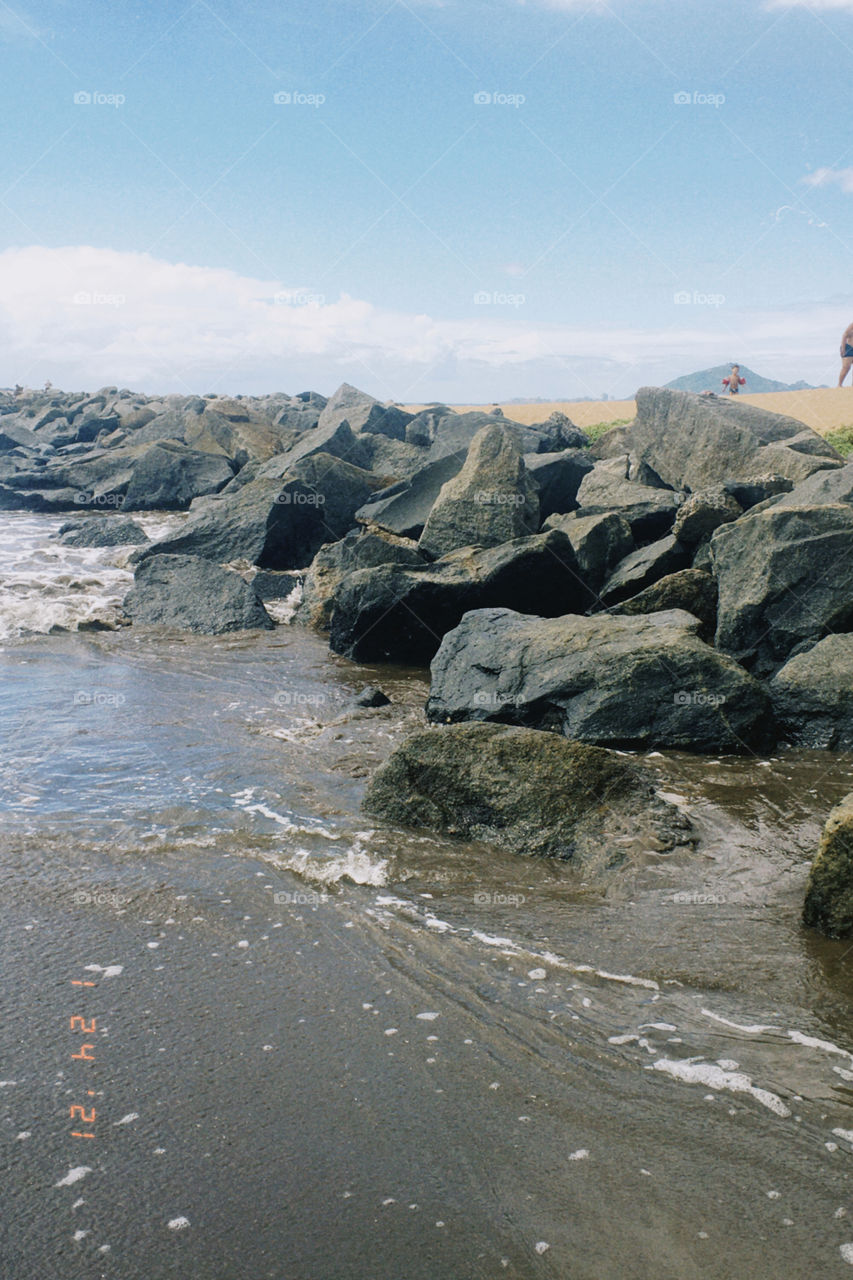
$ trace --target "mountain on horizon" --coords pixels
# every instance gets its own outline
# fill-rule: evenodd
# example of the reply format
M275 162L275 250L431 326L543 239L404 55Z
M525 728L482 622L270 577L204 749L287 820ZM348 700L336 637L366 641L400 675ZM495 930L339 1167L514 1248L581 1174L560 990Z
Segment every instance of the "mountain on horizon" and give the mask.
M710 390L720 394L723 390L722 380L730 374L731 364L726 364L683 376L667 383L666 388L684 391L699 392ZM746 379L746 385L742 389L742 393L780 392L817 389L804 381L788 384L763 377L741 364L740 369L741 376Z

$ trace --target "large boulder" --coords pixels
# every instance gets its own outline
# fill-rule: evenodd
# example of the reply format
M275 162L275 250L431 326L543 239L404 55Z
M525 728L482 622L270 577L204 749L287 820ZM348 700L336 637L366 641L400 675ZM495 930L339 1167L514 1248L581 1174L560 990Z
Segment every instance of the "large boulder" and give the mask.
M191 554L224 564L239 558L269 569L294 569L309 564L320 547L343 536L352 527L354 514L378 483L371 474L325 454L309 456L293 466L282 479L258 478L232 493L218 495L192 511L182 529L152 545L148 554Z
M685 498L685 493L638 483L628 478L631 462L629 454L616 457L595 463L593 469L584 476L577 493L577 503L582 516L614 512L623 516L629 524L635 540L641 542L660 538L671 529L678 510Z
M671 534L653 543L631 552L609 576L600 591L601 602L606 605L616 604L637 594L666 576L671 575L690 565L694 552Z
M344 382L328 400L320 415L318 425L321 432L328 427L333 427L346 420L353 431L369 434L381 434L397 440L406 440L406 427L412 421L413 415L393 405L383 405L373 397Z
M636 595L608 609L610 613L627 616L656 613L676 609L692 614L702 624L698 632L701 639L712 642L715 634L717 617L717 585L712 575L692 567L669 574Z
M566 533L572 543L581 573L593 591L598 592L604 580L617 565L636 549L630 526L624 517L613 512L584 517L571 513L565 516L552 515L543 523L543 529L556 528Z
M777 673L768 686L777 722L783 737L789 744L800 747L832 749L850 751L853 747L853 634L838 634L825 637L812 647L790 659Z
M428 455L430 462L451 453L466 452L476 434L485 427L496 425L495 415L476 410L461 414L452 411L436 421ZM538 452L544 437L540 430L500 417L498 423L512 432L522 453Z
M853 936L853 794L847 796L831 812L824 828L817 855L812 865L807 885L803 917L804 924L834 938L848 938Z
M718 527L736 520L743 512L743 508L726 488L720 485L691 494L677 512L672 533L683 544L694 546L709 538Z
M152 446L136 461L124 495L123 510L130 511L168 509L185 510L194 498L218 492L233 478L234 470L227 458L189 449L175 443L162 442Z
M370 456L364 441L354 434L346 419L336 422L328 422L308 431L290 448L265 462L256 473L262 478L280 478L298 462L319 453L338 458L354 466L364 469L370 468Z
M270 629L274 626L254 588L239 575L198 557L181 555L160 555L145 560L136 569L134 586L125 599L124 608L134 623L164 626L210 635L254 629Z
M317 553L304 580L302 600L297 615L297 621L305 622L322 630L328 630L331 617L334 593L339 583L350 573L384 564L397 564L423 568L425 561L414 542L375 528L350 532L340 541L321 547Z
M845 503L853 506L853 461L835 470L816 472L795 486L778 499L777 506L805 506Z
M64 545L83 548L95 548L128 545L142 545L150 541L141 526L131 519L118 516L101 516L82 519L68 522L61 526L58 532L59 539Z
M567 447L558 452L542 452L535 454L526 454L524 459L528 472L538 488L540 515L540 520L544 521L553 514L563 514L573 511L577 506L577 494L585 475L592 471L594 463L587 450Z
M719 654L698 638L699 620L679 610L634 617L615 616L534 618L506 609L482 609L466 614L457 628L445 636L432 664L432 683L426 714L433 721L492 720L554 730L568 737L605 746L632 748L680 748L699 751L744 750L766 740L770 704L764 689L729 657Z
M637 766L603 750L547 733L495 724L467 724L418 731L399 746L370 781L362 806L369 815L400 826L430 829L459 838L479 840L524 856L543 856L574 861L586 870L617 866L630 858L632 838L637 850L667 851L689 838L689 823L671 806L656 797L648 778Z
M716 531L711 540L713 570L719 586L718 619L716 645L762 676L776 670L800 645L818 640L828 633L853 630L853 508L845 504L799 507L781 506L781 502L766 509L750 513Z
M408 480L403 480L374 493L366 505L356 512L356 519L363 524L377 526L399 536L416 539L420 537L433 506L444 484L458 474L465 460L465 451L446 455L420 469Z
M465 462L459 472L442 487L431 510L419 541L419 550L429 558L438 558L460 547L474 546L491 547L537 532L539 522L538 487L530 477L516 442L510 432L496 423L482 429L472 440Z
M668 486L696 491L733 479L743 479L769 472L800 482L816 470L841 466L840 455L820 436L793 418L763 410L734 398L708 396L663 388L645 387L636 392L637 417L624 433L629 453L652 468Z
M538 452L548 453L571 449L585 449L590 445L589 437L561 411L554 411L546 421L540 424L535 424L533 428L541 433L542 437Z
M331 649L359 662L391 661L426 665L435 653L444 634L456 626L467 610L505 605L527 613L549 615L587 608L593 599L579 572L571 544L564 534L554 530L487 549L462 549L423 569L401 565L384 565L351 573L339 585L333 596L330 636Z

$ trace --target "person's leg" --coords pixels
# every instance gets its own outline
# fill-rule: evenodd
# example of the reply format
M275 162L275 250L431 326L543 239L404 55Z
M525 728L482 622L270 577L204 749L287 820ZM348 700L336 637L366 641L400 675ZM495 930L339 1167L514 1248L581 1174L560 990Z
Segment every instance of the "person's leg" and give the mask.
M842 363L841 372L839 378L838 386L841 387L845 380L848 373L853 365L853 357L845 357L842 358Z

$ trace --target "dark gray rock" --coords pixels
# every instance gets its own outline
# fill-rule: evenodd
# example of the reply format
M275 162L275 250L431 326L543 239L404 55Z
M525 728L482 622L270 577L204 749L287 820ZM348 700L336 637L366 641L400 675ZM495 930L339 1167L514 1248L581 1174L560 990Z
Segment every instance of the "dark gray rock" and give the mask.
M432 683L426 714L433 721L491 720L553 730L571 738L611 747L742 751L765 742L770 719L768 698L762 686L728 657L720 654L697 638L699 620L679 610L634 617L615 616L530 618L507 609L482 609L466 614L457 628L445 636L432 664Z
M137 567L134 586L125 599L124 608L134 623L163 626L212 635L254 629L271 629L274 625L253 587L241 577L201 558L181 555L160 555L146 559Z
M661 579L690 566L693 554L692 550L673 536L669 535L628 555L609 576L600 591L600 599L604 605L617 604L644 590Z
M204 453L173 443L162 442L148 448L135 463L124 496L123 511L157 510L185 510L194 498L218 492L234 477L233 467L226 458Z
M659 538L671 529L678 510L685 498L685 493L638 484L628 479L630 456L623 455L595 463L592 471L585 475L578 490L577 499L580 515L585 516L614 512L623 516L629 524L635 540L641 542Z
M590 516L580 516L573 514L566 516L551 515L544 523L543 529L556 528L566 533L574 548L580 570L592 590L597 593L612 570L636 549L630 526L624 517L614 512Z
M331 649L359 662L388 661L425 665L436 652L443 635L454 627L469 609L508 605L527 613L549 615L587 608L593 597L580 576L569 538L555 530L485 550L464 549L422 569L393 564L354 572L342 580L333 595L330 640Z
M853 631L853 508L845 504L785 508L779 504L762 511L753 511L716 531L711 540L712 567L719 586L717 645L761 676L773 672L804 642L818 640L829 632Z
M318 424L321 431L330 427L334 427L346 420L353 431L368 434L381 434L397 440L405 440L407 427L414 416L395 406L382 404L373 397L344 382L331 396L322 411Z
M542 437L538 451L542 453L558 452L567 449L587 449L590 444L589 438L562 412L555 410L545 422L535 425L533 429L541 433Z
M472 546L491 547L537 532L539 524L539 504L537 486L530 477L516 442L511 433L496 422L480 430L472 441L464 464L457 474L443 485L431 509L418 545L420 551L429 558L438 558L462 547Z
M280 478L298 462L320 453L337 458L361 469L368 469L370 465L370 454L363 440L355 436L347 420L319 425L313 430L307 432L288 451L271 458L260 467L258 474L261 478Z
M303 580L302 575L298 573L267 570L260 570L250 580L252 586L261 600L285 600Z
M117 516L104 516L87 518L68 522L61 527L58 536L64 545L76 547L106 547L124 545L141 545L150 541L143 529L134 520Z
M790 659L777 673L768 686L777 722L783 739L793 746L848 751L853 749L853 634L839 634L825 637L812 647Z
M803 916L803 924L833 938L850 938L853 934L853 795L848 795L830 813L823 831L817 855L811 868L807 885Z
M451 415L455 412L446 405L432 405L414 416L406 429L406 441L411 444L428 448L435 440L438 426L442 419Z
M774 473L798 482L819 469L841 466L840 456L824 439L793 418L765 411L735 398L724 398L646 386L637 392L637 417L626 431L627 451L652 467L666 484L695 491L732 480Z
M586 450L567 447L558 452L541 452L537 454L526 454L524 460L530 475L538 487L539 495L540 520L544 521L553 514L563 514L573 511L578 505L577 494L585 475L592 471L594 462Z
M361 708L373 709L390 704L391 700L381 689L376 686L365 686L354 699L354 705Z
M743 514L743 509L736 499L720 485L691 494L677 512L672 533L682 544L693 546L709 538L716 528L733 521Z
M38 452L44 447L44 441L32 430L21 424L14 421L10 418L0 419L0 455L21 447L27 450Z
M609 609L610 613L626 616L633 616L677 609L682 610L696 617L701 623L698 634L704 641L713 642L717 623L717 584L712 575L692 567L668 575L636 595Z
M339 583L350 573L384 564L396 564L423 567L426 563L413 542L374 528L350 532L340 541L321 547L317 553L305 578L303 597L295 620L326 631L330 624L334 593Z
M770 499L792 491L794 487L793 481L785 477L772 475L754 477L747 481L728 481L723 487L738 503L745 512ZM826 476L833 475L835 471L822 471L814 474Z
M552 857L578 864L585 872L609 870L629 862L634 844L637 853L651 849L663 852L692 841L688 822L670 805L656 796L650 778L641 769L609 752L550 734L498 724L470 724L418 731L399 746L371 780L362 806L370 816L404 827L433 830L462 839L482 841L524 856Z
M324 543L336 541L352 527L355 510L360 507L377 483L372 475L331 456L320 454L302 459L281 479L259 477L231 494L223 493L192 510L182 529L150 546L149 555L178 553L196 555L221 563L243 558L263 568L284 570L305 567Z
M783 507L807 506L843 503L853 505L853 462L849 462L836 470L817 472L798 484L780 498L776 505Z
M399 536L416 539L420 537L432 508L443 485L460 471L466 456L465 452L445 456L417 471L408 481L404 480L373 494L368 504L356 511L356 519L366 525L374 525Z
M429 460L433 461L450 453L466 452L476 434L485 427L495 426L495 417L477 410L462 414L451 412L436 423L434 437L429 449ZM520 451L524 454L538 452L543 436L541 432L508 419L502 418L500 424L513 432Z

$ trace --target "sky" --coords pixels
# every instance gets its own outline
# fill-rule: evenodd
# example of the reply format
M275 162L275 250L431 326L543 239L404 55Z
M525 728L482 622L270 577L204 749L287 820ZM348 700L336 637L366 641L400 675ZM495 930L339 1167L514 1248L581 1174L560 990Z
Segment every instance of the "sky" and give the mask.
M784 382L836 383L840 334L853 319L853 0L359 0L159 0L157 4L72 0L0 1L0 383L91 390L110 383L148 392L330 392L343 380L400 403L632 397L637 387L733 360Z

